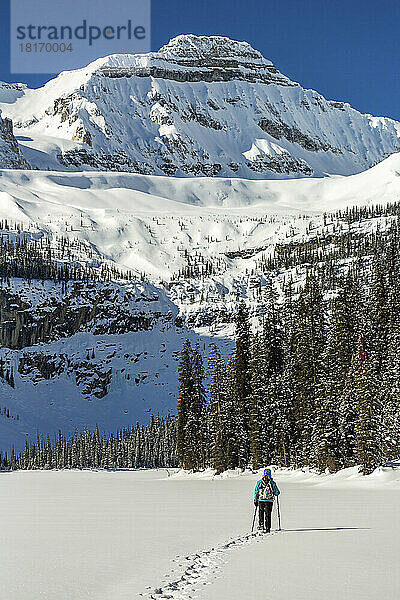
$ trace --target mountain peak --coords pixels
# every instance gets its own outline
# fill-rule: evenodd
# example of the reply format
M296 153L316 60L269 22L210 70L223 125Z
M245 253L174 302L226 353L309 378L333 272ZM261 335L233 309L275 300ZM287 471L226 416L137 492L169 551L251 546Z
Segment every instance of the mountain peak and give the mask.
M181 82L211 82L239 80L289 86L298 86L277 70L271 61L266 59L247 42L231 40L230 38L221 36L199 36L191 34L184 34L173 38L157 52L139 55L112 55L94 62L87 67L108 77L125 77L129 76L150 77L174 80Z
M0 102L6 116L12 119L31 167L79 170L90 168L164 175L187 176L199 175L247 178L281 178L331 174L347 175L364 170L400 148L400 124L390 120L373 118L359 113L345 103L329 101L313 90L306 90L280 73L275 66L247 43L220 36L200 36L189 34L175 37L158 51L145 54L118 54L104 57L77 71L64 72L41 88L34 90L6 89L10 102Z
M195 58L203 61L211 59L236 59L262 63L264 65L272 65L272 63L264 58L260 52L256 50L248 43L244 41L238 41L222 36L199 36L192 34L184 34L173 38L159 50L159 54L166 56L169 58L177 57L181 59L191 59Z

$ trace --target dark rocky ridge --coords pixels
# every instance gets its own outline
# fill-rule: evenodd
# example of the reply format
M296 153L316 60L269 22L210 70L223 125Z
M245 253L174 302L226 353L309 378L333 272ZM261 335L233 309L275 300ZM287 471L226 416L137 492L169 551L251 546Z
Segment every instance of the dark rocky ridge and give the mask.
M209 83L218 82L226 82L236 80L254 83L258 82L268 84L273 83L288 86L293 86L297 85L279 74L275 67L262 67L252 68L248 65L241 65L236 61L228 61L204 68L200 61L194 61L190 66L194 70L175 70L167 65L164 67L158 66L136 67L131 68L111 67L101 67L98 72L103 76L111 78L134 77L151 77L181 82L205 82ZM246 66L250 71L245 71L239 67ZM187 66L183 62L181 66Z
M221 36L205 36L183 35L173 39L156 53L151 55L150 64L143 66L136 66L131 68L111 67L102 67L99 71L102 75L112 78L137 76L167 79L180 82L226 82L236 80L269 84L273 83L289 86L294 86L298 85L279 73L275 66L258 52L245 42L237 42Z
M7 118L3 119L0 116L0 167L6 168L25 169L29 169L31 168L20 149L13 132L13 124L11 120Z
M301 146L306 150L313 152L318 152L322 151L325 152L330 151L336 154L343 154L342 149L336 148L329 144L321 142L318 138L314 139L303 133L296 127L291 127L287 124L281 121L273 121L264 117L258 124L261 129L277 140L284 138L290 142L298 143Z

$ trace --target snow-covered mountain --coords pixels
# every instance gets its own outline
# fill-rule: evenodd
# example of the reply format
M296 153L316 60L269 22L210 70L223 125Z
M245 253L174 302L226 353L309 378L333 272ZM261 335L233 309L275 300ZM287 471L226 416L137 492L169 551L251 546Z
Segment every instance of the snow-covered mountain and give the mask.
M400 122L361 114L346 104L327 101L317 93L289 80L248 44L219 37L178 36L157 53L106 57L78 71L64 72L41 88L33 91L22 84L0 84L0 300L0 450L20 448L37 434L96 426L108 431L146 419L149 414L176 410L178 354L186 337L199 345L206 358L216 340L225 356L232 349L233 316L241 299L246 299L255 322L259 316L260 302L271 276L279 289L290 275L297 286L304 281L305 265L301 262L270 261L296 250L344 247L346 234L358 238L390 227L394 213L369 212L365 219L348 220L334 211L353 205L380 205L400 200Z
M192 176L203 175L257 179L320 176L326 173L348 175L365 170L400 148L400 124L394 120L361 114L346 103L327 100L317 92L303 88L280 73L273 64L248 44L217 36L208 37L184 35L174 38L157 52L141 55L115 55L100 59L80 70L62 73L40 89L30 90L20 86L13 91L0 88L0 105L6 115L12 119L22 148L32 167L59 170L112 170L161 175Z

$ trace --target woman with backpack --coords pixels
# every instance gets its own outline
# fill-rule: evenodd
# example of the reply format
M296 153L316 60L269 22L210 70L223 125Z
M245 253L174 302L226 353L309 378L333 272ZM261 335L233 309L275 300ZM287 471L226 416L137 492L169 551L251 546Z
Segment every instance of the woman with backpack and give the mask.
M259 524L258 529L263 530L269 533L271 528L271 515L275 496L279 496L280 492L275 482L272 477L271 470L267 468L268 469L264 469L263 477L256 484L254 492L254 505L259 508Z

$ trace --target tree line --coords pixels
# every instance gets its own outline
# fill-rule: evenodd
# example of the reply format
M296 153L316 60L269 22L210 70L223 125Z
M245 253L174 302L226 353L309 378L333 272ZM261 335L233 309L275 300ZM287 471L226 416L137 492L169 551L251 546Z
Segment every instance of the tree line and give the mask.
M94 254L92 249L79 240L56 236L54 240L44 236L34 240L24 233L20 233L14 239L8 235L0 235L0 283L8 283L10 278L20 278L29 282L33 280L50 280L63 283L70 281L100 281L131 280L138 279L132 271L122 271L112 264L100 262L98 256ZM87 264L82 264L82 256L84 256Z
M166 417L151 417L150 423L146 426L137 424L133 427L120 429L116 434L100 434L98 427L92 432L88 430L65 437L60 431L53 439L38 437L36 442L30 445L26 443L24 451L16 454L13 448L10 456L0 454L0 469L4 470L59 469L97 469L148 468L173 467L177 466L176 449L176 434L175 421L170 415Z

